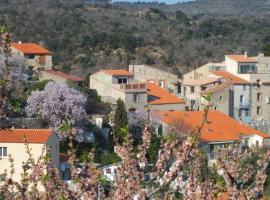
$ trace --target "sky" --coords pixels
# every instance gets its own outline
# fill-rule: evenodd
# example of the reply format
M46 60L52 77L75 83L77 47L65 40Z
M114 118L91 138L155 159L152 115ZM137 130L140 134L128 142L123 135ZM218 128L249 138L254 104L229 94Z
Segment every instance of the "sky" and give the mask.
M120 1L135 2L139 1L144 2L142 1L147 2L157 1L161 3L172 4L180 2L185 2L190 1L192 0L112 0L115 1Z

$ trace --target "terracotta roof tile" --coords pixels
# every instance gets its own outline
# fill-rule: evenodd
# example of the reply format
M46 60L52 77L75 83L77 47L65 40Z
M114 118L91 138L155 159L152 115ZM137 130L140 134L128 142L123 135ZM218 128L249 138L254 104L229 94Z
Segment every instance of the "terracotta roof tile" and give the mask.
M229 82L232 82L234 84L249 84L249 82L247 80L243 79L242 78L235 75L226 71L220 70L216 71L211 71L211 73L217 76L225 77L223 78Z
M242 63L240 62L245 63L245 62L250 63L257 62L256 59L255 59L252 57L248 57L244 55L227 55L229 58L233 60Z
M202 95L210 93L215 93L220 91L224 89L229 87L230 85L231 87L231 83L229 82L225 82L221 84L216 86L211 87L205 91L201 92Z
M209 111L208 116L208 123L204 125L200 137L201 141L211 142L234 141L239 140L241 135L256 135L260 136L264 138L269 138L270 136L257 130L246 125L242 124L230 117L218 111ZM194 130L198 128L201 124L203 119L204 113L203 111L176 112L158 112L161 116L163 122L167 124L173 125L179 121L186 123L194 128Z
M81 81L85 80L81 78L76 76L65 73L60 71L54 70L44 70L41 72L43 72L56 76L60 76L58 77L64 78L68 80L75 81L75 82L77 81Z
M20 51L24 53L25 54L31 54L46 55L50 55L51 53L50 51L39 45L35 43L11 43L11 47L15 48Z
M3 143L25 143L25 139L26 139L28 143L39 143L44 144L42 143L47 143L48 140L53 133L52 129L12 129L10 130L0 130L0 142Z
M154 100L149 102L150 105L163 104L181 104L185 103L183 99L179 98L176 96L168 92L168 91L153 83L148 83L147 86L148 91L148 95L155 96L157 99Z
M104 72L113 76L133 76L133 74L126 70L122 69L113 69L109 70L101 70Z

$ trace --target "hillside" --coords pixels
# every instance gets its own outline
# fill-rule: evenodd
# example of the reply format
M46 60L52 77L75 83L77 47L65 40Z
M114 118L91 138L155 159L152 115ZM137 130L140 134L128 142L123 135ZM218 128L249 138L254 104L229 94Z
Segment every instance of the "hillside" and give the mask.
M270 12L270 0L195 0L197 1L193 1L184 3L179 3L175 5L172 5L166 6L166 10L173 12L180 10L189 15L201 15L205 14L214 16L221 15L233 15L237 16L242 15L249 16L254 15L269 14Z
M102 68L113 68L126 67L129 63L146 64L151 64L176 73L181 74L192 68L209 61L220 61L225 53L240 53L247 50L251 55L257 53L270 42L270 26L269 15L258 15L248 18L244 17L202 16L187 16L181 12L168 11L167 8L141 8L105 5L100 6L87 4L80 0L0 0L0 23L8 26L15 41L34 42L40 43L51 50L54 54L54 63L57 68L82 76ZM212 0L202 0L199 2Z

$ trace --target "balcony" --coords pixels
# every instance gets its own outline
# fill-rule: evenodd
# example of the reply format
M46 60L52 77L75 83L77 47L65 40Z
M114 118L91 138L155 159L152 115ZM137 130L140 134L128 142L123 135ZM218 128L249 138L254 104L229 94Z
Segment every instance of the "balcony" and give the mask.
M130 84L124 84L120 85L120 89L124 90L126 92L145 92L147 91L147 87L145 83L134 83Z

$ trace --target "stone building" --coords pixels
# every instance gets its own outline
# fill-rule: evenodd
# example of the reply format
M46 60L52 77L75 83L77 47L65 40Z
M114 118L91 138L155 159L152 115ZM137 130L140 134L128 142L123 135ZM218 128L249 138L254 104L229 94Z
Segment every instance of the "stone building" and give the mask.
M28 66L34 69L35 70L40 69L51 70L52 68L52 54L50 51L39 45L34 43L25 43L19 42L17 43L11 43L11 47L13 55L14 54L18 54L25 57L27 61Z
M119 70L101 70L95 73L90 76L89 84L89 88L96 91L103 101L115 104L118 98L120 98L125 102L127 110L136 109L143 110L147 104L147 87L145 83L139 82L135 80L133 74L126 70L121 69Z
M181 91L181 81L176 74L159 69L158 68L146 65L129 65L129 72L133 74L135 79L140 81L147 82L145 81L150 82L158 84L160 87L165 88L171 93L176 94L174 95L179 95Z

